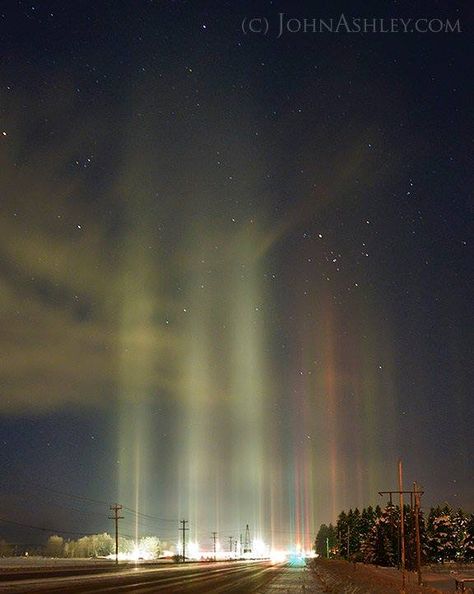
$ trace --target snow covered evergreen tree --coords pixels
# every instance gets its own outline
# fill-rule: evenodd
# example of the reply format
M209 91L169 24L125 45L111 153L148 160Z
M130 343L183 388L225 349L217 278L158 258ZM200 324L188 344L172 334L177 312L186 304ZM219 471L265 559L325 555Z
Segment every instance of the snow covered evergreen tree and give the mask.
M348 524L347 515L343 510L339 515L337 521L336 527L337 537L337 549L339 557L347 558L347 542Z
M462 545L462 561L468 563L474 562L474 514L470 514L470 515L466 517L465 536Z
M337 537L336 528L330 523L328 527L326 524L322 524L320 528L316 537L315 544L315 550L317 554L323 557L328 557L332 555L335 548L337 544Z
M397 540L399 521L399 511L393 504L389 503L376 520L361 547L361 554L364 562L384 566L391 566L396 565L397 559Z
M455 527L453 521L453 513L451 508L446 504L443 508L437 507L430 510L427 523L427 541L429 556L431 561L444 563L444 562L456 559L456 540Z
M454 514L452 519L453 523L454 535L454 540L456 549L455 556L456 561L463 562L464 556L464 542L466 538L467 532L466 530L467 526L468 518L462 509L458 509L456 513Z
M360 549L361 541L361 514L358 508L350 509L347 513L343 511L339 514L336 527L337 537L337 548L339 556L346 558L357 558Z
M349 530L349 558L353 559L357 558L357 556L360 550L361 542L361 515L359 509L355 508L354 510L350 509L347 517Z
M377 516L375 511L373 507L369 505L369 507L363 509L361 514L360 527L360 534L362 542L364 541L372 528L376 520Z

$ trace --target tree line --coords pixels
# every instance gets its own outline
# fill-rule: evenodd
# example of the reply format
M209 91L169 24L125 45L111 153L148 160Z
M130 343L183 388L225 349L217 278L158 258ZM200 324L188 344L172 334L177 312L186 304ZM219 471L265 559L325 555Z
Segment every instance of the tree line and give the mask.
M385 508L368 506L361 511L357 508L340 512L336 525L321 525L315 540L315 550L320 556L341 558L384 566L399 566L400 552L400 507L389 503ZM451 561L466 563L474 562L474 514L467 514L460 509L456 511L446 504L431 508L426 517L419 509L419 520L422 563L443 563ZM416 569L415 511L410 506L404 506L406 565L407 569Z
M57 534L49 537L45 545L33 547L27 546L23 547L7 543L4 539L0 539L0 556L24 555L27 550L29 554L42 555L57 558L96 558L109 556L115 554L115 539L107 533L84 536L75 540L71 539L65 539ZM157 559L162 552L162 544L159 538L152 536L147 536L139 539L137 544L133 538L119 537L119 554L130 555L135 552L140 556L147 559Z

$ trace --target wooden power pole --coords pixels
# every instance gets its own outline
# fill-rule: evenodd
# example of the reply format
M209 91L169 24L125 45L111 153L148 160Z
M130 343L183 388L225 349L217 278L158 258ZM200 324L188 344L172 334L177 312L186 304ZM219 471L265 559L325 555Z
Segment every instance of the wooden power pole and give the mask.
M418 585L421 586L422 585L421 564L421 553L420 530L419 520L420 508L420 497L417 484L415 481L413 485L414 499L415 527L416 535L416 559L417 571Z
M410 499L415 517L416 558L418 580L418 584L422 585L421 562L421 553L420 530L419 522L420 506L420 496L425 493L417 487L415 482L413 490L403 490L403 480L402 463L400 459L398 466L399 490L379 491L379 496L388 495L390 503L392 503L392 498L394 494L399 494L400 498L400 528L399 532L400 544L400 565L402 572L402 592L405 592L406 579L405 570L405 544L404 505L404 499L403 495L410 495Z
M217 537L217 533L215 530L213 533L212 531L213 547L213 551L214 561L216 561L216 556L217 550L216 543Z
M117 565L118 563L119 541L119 534L118 523L120 519L123 519L123 516L120 516L119 514L123 507L122 505L116 503L116 504L110 506L110 510L114 512L114 516L109 516L109 519L113 519L115 522L115 561Z
M402 582L402 592L405 592L406 575L405 574L405 532L404 517L403 476L402 461L399 459L398 466L399 492L400 498L400 530L401 552L401 560Z
M180 523L181 523L182 539L182 557L183 563L185 562L186 558L186 531L190 530L186 527L186 526L188 522L187 520L181 520Z

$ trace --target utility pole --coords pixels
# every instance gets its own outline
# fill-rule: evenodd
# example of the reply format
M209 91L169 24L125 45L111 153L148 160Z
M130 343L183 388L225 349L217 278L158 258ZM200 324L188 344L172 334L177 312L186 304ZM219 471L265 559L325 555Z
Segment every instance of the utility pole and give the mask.
M347 558L349 561L350 553L350 527L348 524L347 531Z
M390 504L392 501L393 494L400 494L400 528L399 532L400 548L400 565L402 572L402 591L405 592L405 540L404 535L405 531L404 520L404 500L403 495L410 495L410 499L412 503L414 502L416 549L418 584L422 584L421 565L421 555L420 532L419 521L420 501L420 497L425 492L420 490L415 482L413 490L403 490L402 462L400 460L398 464L399 486L399 490L383 491L378 492L380 496L389 495Z
M119 514L123 507L122 505L116 503L116 504L110 506L110 510L114 512L114 516L109 516L109 519L113 519L115 522L115 563L118 564L119 537L118 523L120 519L123 519L123 516L120 516Z
M213 547L214 561L216 561L216 546L217 532L213 531L215 532L212 532L213 543Z
M403 475L402 462L403 461L399 460L398 465L398 477L399 481L400 501L400 529L401 551L401 560L402 582L402 590L404 593L405 589L406 578L405 571L405 531L404 518Z
M233 536L230 536L228 537L229 541L229 552L232 553L233 551Z
M421 586L422 585L421 564L421 554L420 531L419 520L420 504L418 488L415 481L413 485L414 498L415 520L416 542L416 559L417 569L418 585Z
M327 558L329 558L329 537L326 537L326 550Z
M182 538L182 559L184 564L186 557L186 531L190 530L185 526L189 523L188 522L187 520L181 520L180 522L181 526Z

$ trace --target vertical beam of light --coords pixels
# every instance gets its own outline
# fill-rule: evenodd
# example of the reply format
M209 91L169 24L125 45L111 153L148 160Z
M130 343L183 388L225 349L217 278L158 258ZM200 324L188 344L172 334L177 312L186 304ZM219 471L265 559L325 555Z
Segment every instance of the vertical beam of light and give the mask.
M377 493L386 479L386 451L396 452L398 447L398 428L395 423L397 401L393 367L392 354L387 345L391 345L390 330L384 320L377 320L375 304L361 304L358 311L356 331L358 343L354 345L354 367L357 371L353 383L357 407L360 417L359 426L363 429L357 434L364 470L364 500L377 501Z
M179 507L190 523L190 538L194 539L212 529L218 530L225 514L225 526L243 531L247 522L251 528L253 538L260 538L269 528L264 521L264 496L265 436L264 409L263 318L259 280L259 264L255 257L257 236L244 229L240 234L208 245L203 245L202 234L197 233L194 242L192 271L189 276L184 333L185 340L183 370L183 426L180 455L184 465L179 474ZM224 246L217 259L215 253L215 243ZM214 272L212 277L205 273L210 269Z
M294 464L296 496L295 501L296 529L303 531L302 525L311 515L311 508L324 514L319 523L335 521L341 509L377 502L377 494L384 477L385 448L396 452L396 402L391 353L386 347L388 330L384 321L376 319L379 308L362 303L352 311L350 318L344 318L338 311L328 294L322 292L315 303L312 315L313 321L303 320L299 340L303 353L293 366L300 375L295 391L294 444L303 433L316 437L315 448L301 441L296 456L298 461L306 460L300 465ZM307 482L312 483L311 470L315 481L308 492ZM359 431L354 432L353 427L360 427ZM311 493L308 497L302 493Z
M239 236L233 249L233 281L231 287L230 303L232 314L232 378L230 412L235 427L233 443L232 466L233 503L239 511L239 520L241 527L248 523L254 530L252 538L261 538L265 528L264 521L264 472L266 463L264 445L266 430L264 419L265 399L265 372L263 359L262 300L260 281L259 261L253 257L257 250L257 239L252 229L248 228Z
M335 358L334 341L336 330L334 326L332 307L328 300L325 300L325 304L324 321L321 325L323 375L322 396L325 403L326 415L326 438L329 450L330 509L333 519L339 513L339 502L338 489L343 489L343 485L338 485L338 477L339 465L338 454L338 440L339 436L337 400L337 389L336 380L337 370Z
M134 502L135 508L137 512L141 509L140 492L140 479L142 475L141 472L141 449L142 439L138 434L134 445L135 449L135 498ZM135 531L134 535L135 539L135 545L137 548L139 541L139 518L138 513L135 517ZM146 435L142 436L146 438Z
M158 290L160 280L159 252L153 220L150 214L155 206L152 180L145 174L152 169L136 158L146 148L142 146L140 151L130 148L132 156L116 190L121 198L122 223L116 232L120 234L121 248L115 295L117 302L110 305L117 310L119 335L118 376L118 500L126 506L133 506L137 512L147 512L147 497L153 471L149 461L153 460L153 468L158 465L158 454L153 444L152 420L154 412L153 405L160 380L157 366L163 358L164 344L160 328L157 323L159 308L162 300ZM137 542L140 535L137 515L135 518L134 536ZM140 141L142 131L137 131L131 143Z
M183 356L180 364L182 380L182 425L178 464L182 467L178 474L180 515L189 520L189 540L199 541L211 531L219 531L222 508L228 509L228 481L225 476L230 470L228 464L228 432L232 429L224 414L227 398L226 381L229 365L227 353L229 339L225 331L228 312L225 273L219 266L221 254L216 258L215 243L221 243L215 236L216 232L209 223L197 225L190 239L188 270L182 315L183 319ZM202 239L211 235L216 241L210 243Z
M151 445L150 441L151 379L154 373L155 353L153 319L156 298L153 289L153 270L146 250L142 249L141 242L137 239L135 245L133 241L129 242L125 256L119 290L121 305L120 347L119 372L119 453L118 457L119 471L119 500L130 506L132 502L137 511L143 511L146 485L149 469L142 453L150 451ZM137 541L139 537L138 522L136 519L134 536ZM143 238L142 234L138 233L137 237Z
M314 397L315 388L313 379L314 339L311 327L306 319L298 330L297 337L298 348L292 364L293 374L295 378L294 384L291 389L292 445L292 452L291 471L293 476L292 514L293 546L306 550L311 549L314 540L315 520L315 502L320 486L315 480L315 466L322 437L318 432L315 423L316 415ZM304 311L306 305L302 303L298 310Z
M190 296L189 319L186 323L185 333L184 390L184 419L181 462L183 469L180 480L180 508L189 521L190 540L197 541L201 529L208 529L208 515L211 505L210 494L215 475L215 467L212 462L213 453L212 444L211 420L213 415L213 388L210 376L210 346L208 336L210 319L209 314L210 301L205 295L201 295L197 290L193 290Z
M267 447L266 461L269 466L270 484L270 545L272 550L289 545L285 537L287 533L281 532L281 528L287 525L286 518L283 517L282 510L282 490L284 486L282 472L283 461L281 455L278 439L269 439L268 446L272 448L271 451Z

